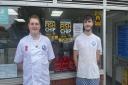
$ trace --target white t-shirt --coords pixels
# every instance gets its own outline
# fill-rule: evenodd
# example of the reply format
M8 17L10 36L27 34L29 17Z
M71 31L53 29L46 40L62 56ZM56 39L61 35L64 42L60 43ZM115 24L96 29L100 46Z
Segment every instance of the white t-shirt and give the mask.
M99 70L97 63L96 52L98 50L100 50L100 54L102 54L102 52L101 39L97 36L94 34L89 35L91 36L87 36L87 35L83 33L79 35L76 39L74 43L74 50L78 50L79 54L78 59L78 66L77 73L77 77L91 79L99 78L100 77Z
M45 36L41 35L40 36L39 40L33 40L32 36L30 35L27 36L21 39L17 47L16 53L15 57L14 62L19 63L23 62L23 72L24 70L23 76L24 74L23 78L24 80L23 85L50 85L49 67L49 60L51 60L55 58L54 54L50 40Z

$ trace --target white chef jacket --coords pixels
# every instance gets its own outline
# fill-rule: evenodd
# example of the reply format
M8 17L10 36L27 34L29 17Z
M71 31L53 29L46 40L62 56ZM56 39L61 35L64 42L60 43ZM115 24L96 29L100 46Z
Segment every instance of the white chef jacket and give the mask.
M102 53L101 41L99 37L94 34L92 34L89 36L88 36L83 33L79 35L76 39L74 43L74 50L78 50L79 53L78 62L77 77L91 79L95 79L100 77L99 70L97 63L96 52L98 50L99 50L101 55Z
M17 63L22 63L23 61L23 85L50 85L49 66L49 60L54 59L55 56L54 55L53 49L50 41L46 36L40 35L40 37L38 41L36 43L33 39L31 35L29 35L21 39L19 43L17 48L15 57L14 62Z

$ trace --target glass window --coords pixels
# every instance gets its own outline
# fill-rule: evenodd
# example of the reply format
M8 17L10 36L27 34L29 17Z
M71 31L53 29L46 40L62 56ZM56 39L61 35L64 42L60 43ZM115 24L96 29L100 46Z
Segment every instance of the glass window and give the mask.
M76 70L73 60L73 44L74 40L79 34L83 32L83 19L85 15L90 14L94 16L95 20L95 25L93 29L93 32L97 35L102 38L102 10L97 10L77 9L73 9L67 8L69 9L63 8L53 8L33 7L17 7L3 6L5 7L0 7L0 66L2 65L6 65L2 67L10 66L9 67L11 68L7 68L10 69L13 67L12 71L16 70L15 65L11 67L10 64L14 64L14 58L17 45L20 39L29 34L27 23L29 17L34 14L38 15L40 17L41 25L41 33L49 37L50 41L51 40L55 55L56 58L53 61L50 66L50 71L53 72L65 72L70 71L72 72ZM22 76L22 72L23 71L19 70L22 66L19 68L18 69L18 77L20 77ZM4 14L7 16L2 15L3 10L4 11L7 11L7 14ZM99 63L100 67L103 68L101 64L102 62ZM0 72L4 72L4 69L2 70ZM60 13L54 13L58 11Z

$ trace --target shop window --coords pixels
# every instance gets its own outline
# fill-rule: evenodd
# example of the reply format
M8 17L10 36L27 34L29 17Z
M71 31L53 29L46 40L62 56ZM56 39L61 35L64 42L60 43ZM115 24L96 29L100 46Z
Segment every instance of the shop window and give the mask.
M100 10L91 10L79 9L75 9L55 8L51 8L33 7L0 7L2 9L7 8L9 13L9 10L12 10L16 12L14 14L8 13L7 18L8 16L8 23L4 24L5 23L0 23L0 68L5 69L3 68L7 66L11 68L7 68L10 69L12 68L12 75L14 76L9 76L10 78L15 77L21 77L22 75L22 73L19 69L18 71L18 75L14 75L16 71L16 66L14 63L14 58L17 45L20 39L29 34L28 28L27 25L27 21L30 16L34 14L38 15L40 17L41 25L41 32L44 36L45 35L51 40L53 48L55 55L56 58L53 61L50 66L50 70L52 73L63 72L75 72L76 70L73 60L73 46L74 40L79 34L83 32L83 17L87 14L91 14L96 18L95 25L93 30L95 34L102 38L102 25L101 21L102 11ZM59 16L52 16L52 11L59 11L63 13ZM0 72L0 76L3 71L5 75L5 73L4 70L0 70L1 74ZM101 63L103 62L100 62L100 67L102 67ZM3 76L3 78L8 78L5 76ZM1 65L6 65L2 67ZM79 30L76 29L79 28ZM20 69L22 67L21 65Z

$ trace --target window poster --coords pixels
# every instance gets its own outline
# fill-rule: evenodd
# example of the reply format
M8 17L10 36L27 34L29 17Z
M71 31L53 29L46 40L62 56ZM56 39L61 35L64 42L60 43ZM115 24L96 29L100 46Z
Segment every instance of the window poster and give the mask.
M46 37L47 35L50 39L51 40L58 40L58 36L56 32L57 28L56 27L56 22L52 20L45 20L45 31Z
M60 23L60 31L59 38L59 42L71 42L72 40L72 27L71 20L61 20Z
M73 26L73 37L75 38L80 34L83 32L83 23L74 23Z

